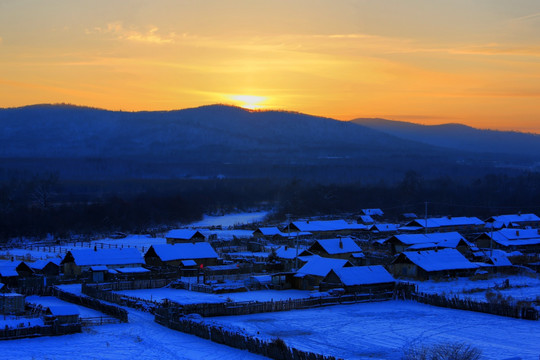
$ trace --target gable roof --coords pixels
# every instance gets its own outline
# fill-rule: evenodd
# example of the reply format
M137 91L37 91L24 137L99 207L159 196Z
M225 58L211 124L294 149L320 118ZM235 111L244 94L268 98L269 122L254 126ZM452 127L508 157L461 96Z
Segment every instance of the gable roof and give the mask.
M318 244L329 254L333 255L337 254L352 253L362 252L362 250L356 243L352 238L344 237L346 238L337 238L333 239L317 240L314 245L311 246L310 249L317 244Z
M313 256L309 258L306 264L297 271L297 275L309 275L325 277L332 269L338 269L350 264L346 259L340 259L328 258L317 256Z
M165 236L166 238L177 239L181 239L188 240L193 238L194 237L200 237L205 238L204 234L197 230L191 229L173 229L175 230L170 230Z
M374 219L369 215L360 215L359 217L362 222L366 224L370 224L374 223Z
M400 226L399 224L383 223L378 223L380 224L375 224L370 227L371 232L372 231L385 232L394 232L398 231Z
M254 235L256 233L260 233L265 236L275 236L273 235L287 236L285 233L285 235L276 227L261 227L254 231Z
M184 260L189 260L211 258L218 258L218 255L209 243L205 242L199 242L195 243L188 243L166 244L160 244L152 245L149 250L153 249L158 257L163 261Z
M294 227L303 232L312 232L331 231L354 230L365 230L368 228L362 224L350 224L343 220L319 220L317 221L296 221L291 223L291 229L294 225Z
M79 315L80 313L79 309L77 306L69 304L65 304L67 305L51 305L47 307L51 315L56 316L66 316Z
M486 236L493 239L497 243L504 246L514 246L535 245L540 244L540 229L511 229L505 228L492 233L491 232L487 233L487 232L479 236Z
M38 260L32 263L28 263L29 266L33 269L38 270L42 270L50 263L55 264L53 265L59 266L62 260L63 259L57 258L49 258L51 259L39 260Z
M527 214L513 214L493 216L486 220L486 222L494 222L501 223L507 226L507 225L512 223L533 222L540 222L540 217L534 214L531 213Z
M432 243L437 244L445 245L445 247L456 247L460 241L467 241L462 235L457 232L446 232L442 233L414 234L397 234L392 236L383 242L392 241L397 241L405 245L412 245Z
M332 270L345 286L364 285L395 282L395 280L391 274L381 265L377 265L373 266L361 266L345 267L337 269L332 269Z
M484 222L476 217L454 217L446 216L448 217L443 217L423 219L416 219L407 224L406 226L418 226L423 228L427 227L428 228L449 227L458 226L480 226L485 224Z
M137 264L141 265L145 263L141 253L135 248L124 248L120 249L99 249L95 250L91 249L77 249L69 251L64 258L61 263L65 263L70 253L76 265L81 266L106 265L126 265Z
M400 254L392 263L398 263L405 258L424 270L428 272L448 270L473 269L479 266L470 262L456 249L448 249L419 251L407 251Z

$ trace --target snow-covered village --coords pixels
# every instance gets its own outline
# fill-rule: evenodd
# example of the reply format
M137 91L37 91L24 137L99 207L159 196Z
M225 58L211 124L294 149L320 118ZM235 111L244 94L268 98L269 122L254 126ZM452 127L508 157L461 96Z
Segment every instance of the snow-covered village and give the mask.
M402 221L389 223L382 209L361 209L354 217L292 220L282 223L266 223L266 212L210 216L188 226L148 235L117 233L105 238L69 241L60 241L52 238L3 246L0 253L1 307L0 332L2 357L13 359L127 359L139 357L144 359L259 358L291 359L414 359L425 349L443 348L450 360L451 352L480 359L538 359L540 352L539 310L540 306L539 248L540 244L540 218L534 214L508 214L482 219L474 217L417 217L413 214L404 214Z

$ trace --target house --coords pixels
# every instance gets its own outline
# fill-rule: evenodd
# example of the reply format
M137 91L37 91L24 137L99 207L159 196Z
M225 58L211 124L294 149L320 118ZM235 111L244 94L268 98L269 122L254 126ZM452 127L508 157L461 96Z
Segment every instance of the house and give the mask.
M303 248L299 248L286 246L281 246L275 250L277 260L283 264L283 268L288 269L296 268L302 266L308 261L305 259L310 257L314 254Z
M93 266L104 266L109 270L118 268L141 267L144 265L144 260L140 252L136 248L106 249L98 249L79 249L68 251L64 258L60 263L66 276L77 276L85 272L90 272Z
M462 235L457 232L447 232L443 233L411 234L396 234L380 242L389 245L391 253L395 254L410 250L424 250L440 248L452 248L457 249L464 254L468 254L474 245L468 242Z
M52 305L48 306L45 312L45 319L49 322L53 322L59 325L73 324L77 324L80 322L79 315L80 317L80 312L77 306L69 304L64 305Z
M63 259L57 258L51 258L44 260L39 260L35 262L28 264L34 273L49 276L59 276L61 268L60 264Z
M486 232L480 235L475 239L476 245L480 248L488 249L490 248L499 249L510 252L513 251L520 251L524 253L536 253L540 251L540 229L518 229L504 228L497 231L490 232Z
M484 222L476 217L457 217L447 216L443 217L422 219L415 219L406 224L402 229L417 230L424 230L429 232L442 231L475 231L483 228L485 224Z
M519 214L500 215L498 216L493 216L485 220L486 224L497 229L504 228L527 227L540 227L540 217L532 213L526 214L517 213Z
M387 232L396 232L399 230L400 224L382 223L378 223L380 224L374 224L368 228L372 232L378 233Z
M304 266L299 269L294 276L293 285L294 288L305 290L308 289L312 289L318 286L321 281L327 276L331 269L354 266L350 262L344 259L327 258L318 256L311 256Z
M32 276L34 273L32 269L24 262L20 261L16 261L0 260L0 282L1 282L11 287L18 287L20 277L21 278L26 278Z
M178 267L183 265L182 262L186 260L192 260L196 262L198 266L208 266L217 265L218 255L209 243L205 242L197 242L193 243L160 244L152 245L145 254L144 258L147 265L161 267Z
M367 230L367 226L360 224L350 224L344 220L320 220L316 221L296 221L289 224L282 232L307 232L311 233L315 236L322 237L326 236L349 235L361 231Z
M332 269L324 279L320 282L320 291L326 291L335 288L343 288L346 293L369 293L392 292L395 286L395 280L391 274L381 265L363 266L345 267L337 269Z
M198 242L202 242L206 241L206 236L199 231L192 229L176 229L174 230L170 230L165 236L167 244L183 243Z
M395 277L417 278L421 280L445 277L467 276L472 274L479 266L466 259L457 249L448 249L419 251L407 251L400 254L391 262L390 267L391 271Z
M358 253L362 253L362 250L356 243L352 238L346 237L344 238L327 239L321 240L316 240L314 244L307 249L310 253L318 255L324 257L342 259L350 259L352 255Z

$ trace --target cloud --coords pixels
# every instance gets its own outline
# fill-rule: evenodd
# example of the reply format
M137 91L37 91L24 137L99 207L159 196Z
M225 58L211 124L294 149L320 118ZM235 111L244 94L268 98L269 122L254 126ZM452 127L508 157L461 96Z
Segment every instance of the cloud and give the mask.
M174 32L166 34L160 34L158 27L152 26L145 32L134 29L126 29L120 21L107 24L105 28L99 27L90 30L86 30L86 34L109 34L114 36L118 40L123 40L142 43L157 44L167 44L174 43L178 37Z

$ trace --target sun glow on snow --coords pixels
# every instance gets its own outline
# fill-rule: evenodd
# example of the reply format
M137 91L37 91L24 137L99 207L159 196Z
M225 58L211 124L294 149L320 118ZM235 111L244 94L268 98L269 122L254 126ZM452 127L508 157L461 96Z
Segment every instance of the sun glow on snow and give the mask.
M227 98L237 103L237 105L243 108L253 110L262 109L266 107L262 104L267 98L262 96L246 95L231 95Z

